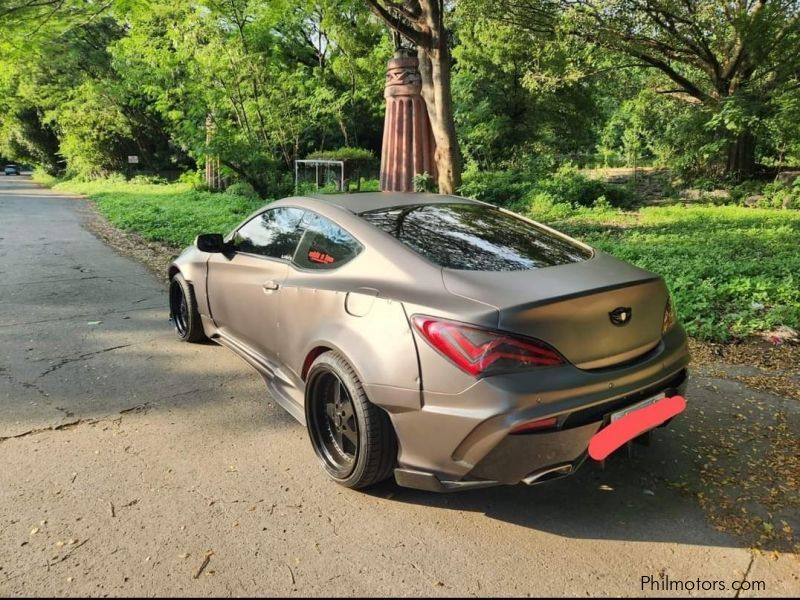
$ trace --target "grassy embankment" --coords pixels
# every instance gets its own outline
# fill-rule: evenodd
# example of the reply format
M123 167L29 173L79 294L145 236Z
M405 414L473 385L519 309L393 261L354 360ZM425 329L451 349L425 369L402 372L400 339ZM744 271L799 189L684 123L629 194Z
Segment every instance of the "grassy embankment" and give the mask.
M79 182L73 181L51 182L53 189L86 195L93 200L99 212L115 226L123 230L135 232L149 240L162 242L178 247L183 247L192 243L198 233L209 232L227 232L253 211L266 203L262 200L196 190L189 185L180 183L161 185L97 181Z
M771 329L778 325L800 327L800 211L722 206L680 206L646 207L631 213L607 208L570 210L521 205L516 208L616 256L663 275L672 291L677 310L690 335L699 339L721 341ZM192 190L190 186L182 184L156 185L96 181L86 183L72 182L50 183L57 189L84 194L93 199L99 211L116 227L137 233L147 239L179 246L188 245L199 232L226 232L264 201Z

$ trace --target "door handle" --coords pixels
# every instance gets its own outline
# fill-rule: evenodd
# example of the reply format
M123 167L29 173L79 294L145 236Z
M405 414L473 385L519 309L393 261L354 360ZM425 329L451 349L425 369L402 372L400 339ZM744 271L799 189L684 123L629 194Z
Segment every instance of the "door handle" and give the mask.
M262 286L263 290L266 292L274 291L279 289L279 283L273 280L269 280L271 281L264 282Z

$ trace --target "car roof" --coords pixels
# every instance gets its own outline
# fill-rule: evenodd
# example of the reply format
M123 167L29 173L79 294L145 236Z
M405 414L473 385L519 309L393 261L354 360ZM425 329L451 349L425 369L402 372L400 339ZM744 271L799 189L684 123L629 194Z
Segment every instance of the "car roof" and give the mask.
M361 193L341 194L309 195L307 198L339 206L355 214L361 214L369 211L399 207L432 204L485 204L478 201L457 196L425 193L377 192L359 192Z

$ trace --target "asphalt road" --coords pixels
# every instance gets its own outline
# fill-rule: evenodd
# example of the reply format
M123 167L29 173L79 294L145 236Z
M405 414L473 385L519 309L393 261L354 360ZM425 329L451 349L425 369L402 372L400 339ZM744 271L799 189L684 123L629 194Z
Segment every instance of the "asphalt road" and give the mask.
M489 489L444 496L402 489L390 481L367 493L344 490L325 479L302 428L270 400L258 375L222 346L178 344L170 329L164 285L141 265L110 250L81 225L89 207L81 200L40 189L25 179L0 177L0 595L246 595L664 595L641 585L642 576L726 582L729 597L731 582L764 580L767 595L800 595L797 556L753 555L740 541L711 527L694 497L668 483L691 475L696 466L690 455L694 435L687 426L698 406L724 414L731 399L746 392L738 383L717 381L725 393L714 393L708 379L696 377L688 394L691 407L674 425L658 432L655 444L633 458L613 457L604 468L587 464L576 476L543 486Z

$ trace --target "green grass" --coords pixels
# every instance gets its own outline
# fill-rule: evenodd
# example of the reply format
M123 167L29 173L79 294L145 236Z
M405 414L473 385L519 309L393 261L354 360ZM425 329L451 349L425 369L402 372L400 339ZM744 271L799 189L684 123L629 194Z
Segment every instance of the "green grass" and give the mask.
M689 334L698 339L722 341L785 325L800 329L800 211L719 206L672 206L643 208L635 212L621 212L606 208L573 210L568 205L534 206L516 208L618 257L663 275L672 292L676 308ZM86 183L64 182L55 184L56 189L85 194L94 200L99 211L117 227L140 234L146 239L164 242L180 247L190 244L199 232L226 232L265 201L195 191L186 184L150 185L98 181Z
M162 185L107 182L100 180L91 182L80 182L68 181L55 184L54 189L83 194L93 199L99 212L118 228L137 233L146 239L170 244L179 247L189 245L199 233L228 232L250 213L266 203L262 200L224 194L193 190L190 185L181 183Z

